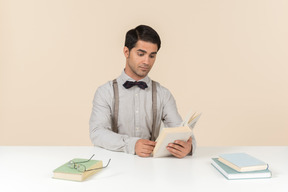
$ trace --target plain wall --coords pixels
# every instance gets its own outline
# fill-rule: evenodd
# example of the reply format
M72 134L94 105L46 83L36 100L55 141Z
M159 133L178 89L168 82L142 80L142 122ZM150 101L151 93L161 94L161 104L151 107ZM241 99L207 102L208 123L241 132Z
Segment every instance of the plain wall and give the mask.
M126 32L140 24L150 25L159 33L162 40L162 47L158 54L156 62L149 76L169 89L175 97L180 114L184 117L190 111L201 112L202 116L194 130L199 146L242 145L288 145L288 57L288 1L282 0L185 0L174 1L158 0L137 1L131 0L114 1L72 0L0 0L0 145L91 145L89 134L89 122L93 97L97 87L119 76L124 67L125 59L122 51Z

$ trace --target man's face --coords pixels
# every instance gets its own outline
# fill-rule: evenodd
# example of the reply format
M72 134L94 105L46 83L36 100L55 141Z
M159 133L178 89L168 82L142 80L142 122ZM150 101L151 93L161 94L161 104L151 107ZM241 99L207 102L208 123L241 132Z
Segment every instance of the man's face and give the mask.
M132 78L137 81L147 76L147 75L151 69L156 59L156 56L158 48L157 44L155 44L151 43L140 40L136 43L135 47L130 50L126 47L124 47L124 54L126 58L126 65L125 70L126 74Z

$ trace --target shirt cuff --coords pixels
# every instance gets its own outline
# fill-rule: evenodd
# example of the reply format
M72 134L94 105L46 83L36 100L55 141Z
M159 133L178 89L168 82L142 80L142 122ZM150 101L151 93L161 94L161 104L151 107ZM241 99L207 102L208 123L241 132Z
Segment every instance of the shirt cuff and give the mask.
M193 138L192 136L192 150L189 154L189 155L193 155L194 154L196 149L197 143L194 136Z
M125 141L126 143L126 145L124 151L126 153L135 155L135 148L136 142L141 138L135 137L131 137Z

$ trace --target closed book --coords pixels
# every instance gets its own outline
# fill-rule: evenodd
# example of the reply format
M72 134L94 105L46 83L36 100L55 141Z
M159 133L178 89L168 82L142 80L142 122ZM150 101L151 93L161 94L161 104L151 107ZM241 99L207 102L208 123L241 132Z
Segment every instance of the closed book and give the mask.
M223 154L219 155L219 161L232 168L239 172L246 172L251 171L264 170L268 168L268 164L252 156L245 153L230 153L228 154Z
M243 172L237 172L237 171L222 163L216 158L212 158L212 160L211 164L226 178L230 180L241 179L254 179L267 178L271 178L272 176L271 170L267 169L259 171Z
M75 162L77 165L77 162L85 162L83 163L78 163L85 166L86 168L86 170L98 168L101 168L103 164L102 161L98 160L92 160L86 161L89 159L83 159L75 158L57 168L53 171L53 178L57 179L61 179L75 181L82 181L89 177L90 176L101 170L101 169L94 170L90 171L86 171L82 172L74 168L71 168L71 161Z

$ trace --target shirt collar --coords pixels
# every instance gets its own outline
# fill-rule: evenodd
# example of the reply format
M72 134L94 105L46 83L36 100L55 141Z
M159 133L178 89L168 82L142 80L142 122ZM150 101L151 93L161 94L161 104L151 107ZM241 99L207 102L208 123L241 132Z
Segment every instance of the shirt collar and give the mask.
M136 81L125 73L125 70L123 70L120 76L120 80L121 79L123 83L127 81L134 81L132 82ZM142 81L145 82L148 86L150 84L151 80L148 76L147 76L142 79L138 81Z

